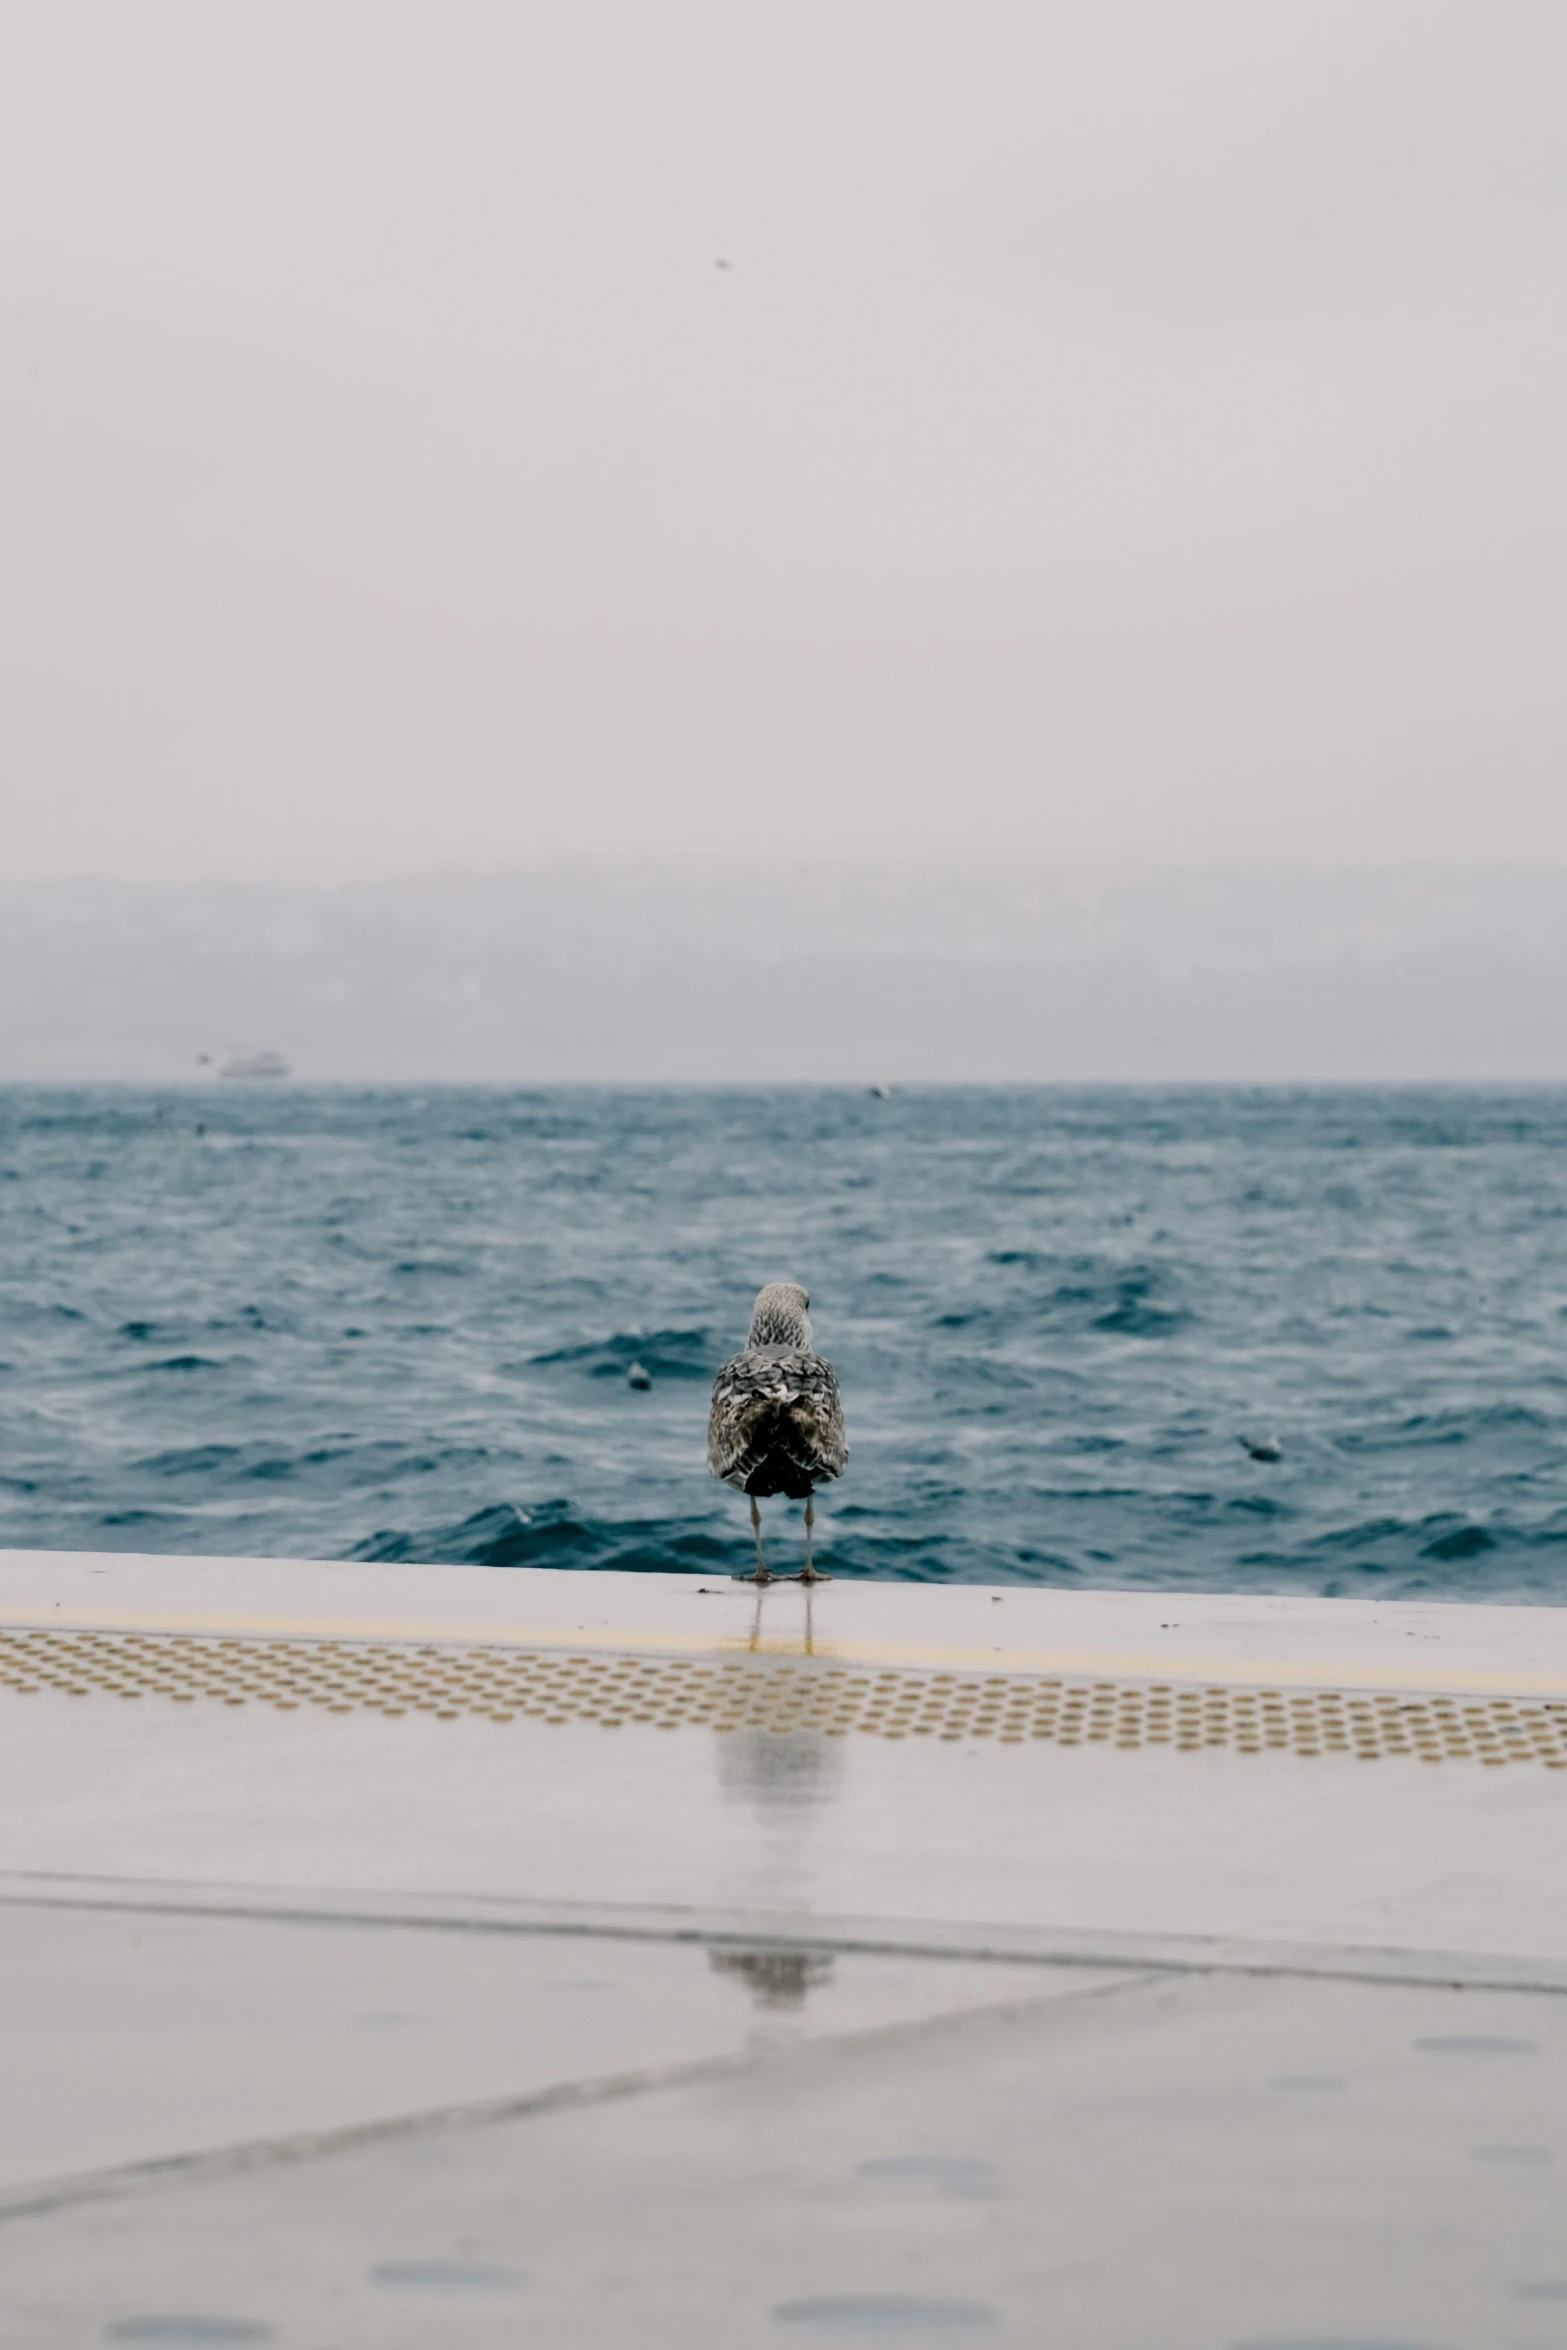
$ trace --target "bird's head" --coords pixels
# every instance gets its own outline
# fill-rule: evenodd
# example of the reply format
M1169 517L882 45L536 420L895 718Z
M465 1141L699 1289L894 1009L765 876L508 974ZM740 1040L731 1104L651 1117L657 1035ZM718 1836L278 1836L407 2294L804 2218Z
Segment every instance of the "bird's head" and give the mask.
M797 1283L781 1281L769 1283L761 1289L755 1301L747 1343L751 1347L785 1346L809 1351L812 1344L811 1325L808 1316L809 1298L806 1290Z

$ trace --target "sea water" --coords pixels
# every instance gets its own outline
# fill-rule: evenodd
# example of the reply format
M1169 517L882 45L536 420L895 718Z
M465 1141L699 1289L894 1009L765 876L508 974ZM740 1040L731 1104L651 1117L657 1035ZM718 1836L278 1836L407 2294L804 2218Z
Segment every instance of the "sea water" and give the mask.
M820 1497L820 1562L841 1576L1515 1600L1567 1598L1567 1093L1555 1090L1017 1089L848 1090L328 1089L250 1084L179 1090L0 1088L0 1544L717 1572L750 1564L745 1501L708 1478L703 1448L711 1372L743 1339L754 1289L779 1276L808 1285L818 1347L838 1368L853 1453L846 1477ZM799 1508L766 1504L774 1565L798 1565Z

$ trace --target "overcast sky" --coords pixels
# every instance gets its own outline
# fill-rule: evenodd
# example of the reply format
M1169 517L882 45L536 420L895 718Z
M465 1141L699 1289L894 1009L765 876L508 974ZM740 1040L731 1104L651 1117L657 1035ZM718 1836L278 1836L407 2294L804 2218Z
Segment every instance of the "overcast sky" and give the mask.
M0 881L0 1079L193 1079L246 1048L279 1050L302 1080L884 1081L1135 1080L1567 1080L1567 872L1559 868L1198 868L794 867L771 863L691 870L592 863L521 874L340 886Z
M345 878L581 855L1167 857L1567 860L1567 137L1567 13L1557 0L658 0L288 0L225 8L205 0L25 0L9 16L0 108L0 874Z

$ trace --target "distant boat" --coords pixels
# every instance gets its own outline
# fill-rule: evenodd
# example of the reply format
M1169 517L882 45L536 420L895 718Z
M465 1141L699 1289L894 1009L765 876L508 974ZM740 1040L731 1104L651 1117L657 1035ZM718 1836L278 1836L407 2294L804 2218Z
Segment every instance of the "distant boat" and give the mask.
M285 1079L291 1075L291 1064L279 1053L271 1049L254 1052L237 1052L217 1071L221 1079Z

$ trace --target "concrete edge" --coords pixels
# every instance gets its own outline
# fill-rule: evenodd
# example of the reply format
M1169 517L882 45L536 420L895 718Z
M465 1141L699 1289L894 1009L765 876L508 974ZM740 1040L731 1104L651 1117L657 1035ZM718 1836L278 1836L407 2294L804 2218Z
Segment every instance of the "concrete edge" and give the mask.
M1567 1994L1567 1960L1510 1953L1466 1952L1004 1925L642 1905L540 1902L480 1895L419 1895L390 1889L359 1892L91 1877L49 1872L0 1872L0 1907L155 1914L353 1929L398 1929L796 1949L847 1955L890 1956L1164 1973L1278 1976Z

